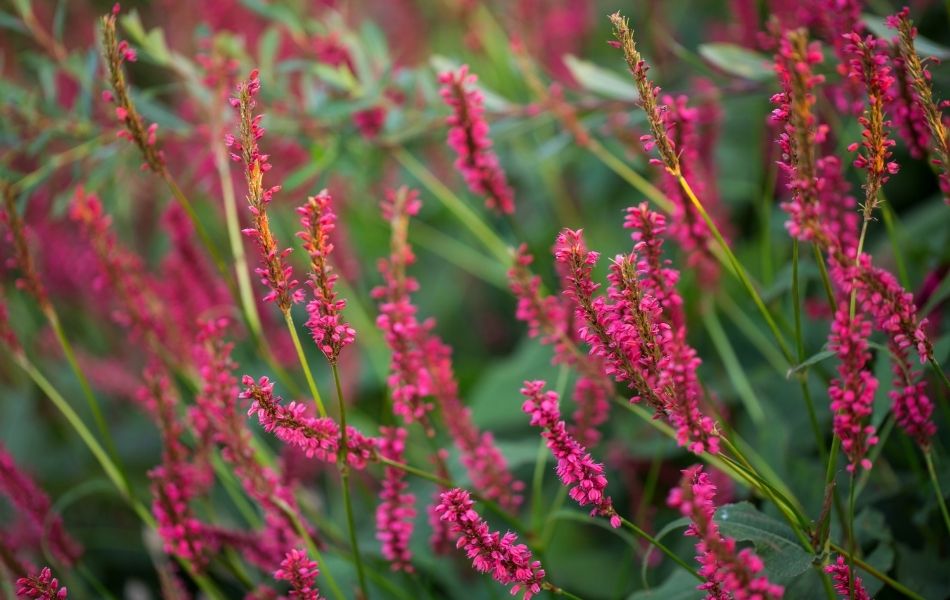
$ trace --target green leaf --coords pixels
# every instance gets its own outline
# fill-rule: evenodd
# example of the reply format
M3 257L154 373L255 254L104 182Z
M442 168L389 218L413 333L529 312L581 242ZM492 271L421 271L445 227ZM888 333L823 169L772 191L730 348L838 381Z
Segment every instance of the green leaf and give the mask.
M801 363L789 368L786 374L786 378L789 379L797 373L805 370L814 365L834 356L836 356L834 352L826 349L818 352L805 360Z
M734 538L738 541L751 541L757 554L765 564L765 573L772 582L784 585L810 568L813 560L812 556L801 548L792 530L785 524L761 512L747 501L720 507L715 518L723 535Z
M653 589L638 591L628 596L628 600L696 600L704 597L703 593L696 589L698 584L697 580L684 570L677 570L661 585Z
M767 56L747 49L735 44L727 43L709 43L699 45L698 50L700 55L716 67L729 74L756 81L764 81L774 78L774 73L770 66L770 61Z
M950 49L918 34L914 41L914 45L917 52L921 57L933 57L943 60L950 58ZM897 31L886 26L884 18L869 14L864 14L861 19L871 32L882 39L889 40L897 37Z
M633 102L639 100L639 94L634 84L626 77L570 54L563 56L564 63L581 86L592 92L615 99Z

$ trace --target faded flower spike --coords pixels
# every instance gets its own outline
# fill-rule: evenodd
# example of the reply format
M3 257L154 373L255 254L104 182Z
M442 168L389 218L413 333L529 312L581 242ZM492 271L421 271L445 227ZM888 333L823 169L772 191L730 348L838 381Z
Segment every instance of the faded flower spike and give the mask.
M258 142L263 136L264 130L261 126L262 115L255 115L256 97L260 90L259 72L255 70L250 73L249 78L238 85L236 96L230 99L230 104L239 111L239 137L228 134L225 138L225 143L232 150L231 157L236 161L243 161L248 190L247 199L252 217L253 227L243 230L244 234L256 240L261 254L263 266L256 270L262 281L271 291L263 299L269 302L276 302L282 312L288 312L293 304L303 300L305 294L297 288L299 282L293 278L292 268L285 262L292 248L280 250L271 231L266 209L274 193L280 189L279 185L264 189L263 174L270 169L269 156L260 152Z
M440 93L444 101L453 111L446 121L449 126L448 144L457 154L456 167L463 176L469 188L473 193L483 196L487 207L505 214L512 214L515 209L513 192L501 167L497 156L492 149L492 143L488 136L489 127L484 117L484 96L475 86L477 76L469 72L467 65L463 65L456 71L440 73L439 81L442 85Z

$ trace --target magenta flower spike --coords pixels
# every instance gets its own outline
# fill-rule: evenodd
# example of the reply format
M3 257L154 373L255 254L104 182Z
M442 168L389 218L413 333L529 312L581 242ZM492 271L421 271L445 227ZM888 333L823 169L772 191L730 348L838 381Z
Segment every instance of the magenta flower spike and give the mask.
M49 567L43 567L39 573L35 575L29 575L16 580L17 589L16 590L17 595L21 597L48 600L65 600L68 596L67 587L59 587L59 580L53 576Z
M557 473L563 485L570 488L569 494L581 507L592 505L591 516L603 516L608 518L612 527L620 527L621 519L613 507L611 498L605 492L607 484L603 465L594 461L585 448L579 444L577 440L567 432L566 425L561 416L558 404L558 395L552 391L543 391L545 381L526 381L521 391L526 398L522 410L531 417L530 425L544 429L542 435L547 441L547 446L557 460Z
M860 577L855 576L853 586L854 596L851 595L851 582L852 570L843 556L838 556L836 561L826 566L824 570L832 576L835 590L841 598L845 599L864 600L872 600L864 586Z
M415 500L414 494L408 492L408 484L405 472L399 469L387 466L380 490L380 503L377 508L376 515L377 538L381 543L383 557L391 562L391 568L395 571L413 572L409 542L412 535L416 511L414 506ZM395 427L382 427L379 445L379 452L383 457L396 462L404 463L405 445L407 434L406 429Z
M766 577L760 574L764 567L762 560L749 548L737 551L736 540L723 536L714 520L715 510L714 500L716 489L700 465L685 469L679 486L670 491L668 504L692 521L684 535L698 538L696 560L700 565L700 573L707 581L696 588L707 592L706 600L726 600L730 598L750 600L776 600L783 597L784 589L780 586L770 583Z
M331 207L332 198L326 190L322 190L317 196L309 198L307 203L296 211L302 216L300 222L303 230L297 234L310 258L310 286L313 292L313 298L307 305L308 318L307 325L317 346L331 364L336 364L341 350L355 340L355 330L342 319L342 312L347 302L337 296L334 285L338 277L333 271L328 261L334 247L329 237L336 227L336 216Z
M490 573L495 580L504 585L511 586L512 595L521 592L523 600L528 600L541 591L545 573L539 561L534 560L530 551L525 545L517 543L517 536L509 531L503 535L496 531L490 531L488 525L473 508L473 502L468 492L456 488L441 494L441 503L434 509L442 520L450 524L451 533L457 537L457 548L464 549L475 570L482 573Z
M291 588L288 594L289 598L297 600L321 600L322 597L316 587L316 579L319 574L318 564L310 559L304 550L292 549L286 555L279 568L273 575L276 580L289 582Z
M475 86L477 76L469 72L468 65L463 65L457 70L439 74L439 81L442 85L440 93L444 101L453 111L446 121L449 126L448 144L457 154L455 165L472 192L483 197L488 208L504 214L515 213L514 194L501 167L497 156L492 149L492 143L488 136L489 127L484 117L484 96Z

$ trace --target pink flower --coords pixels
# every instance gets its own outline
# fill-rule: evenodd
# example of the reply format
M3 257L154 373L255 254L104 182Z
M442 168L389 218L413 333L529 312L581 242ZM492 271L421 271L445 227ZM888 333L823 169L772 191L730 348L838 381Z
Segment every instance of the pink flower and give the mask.
M304 550L292 549L285 555L285 559L281 562L280 567L273 575L275 579L289 582L291 587L288 597L303 600L320 600L321 596L315 586L316 578L319 574L318 566L316 562L309 559L308 555Z
M517 543L517 536L510 532L503 534L490 531L488 525L473 508L473 503L468 492L456 488L441 494L441 502L435 509L442 520L450 523L452 534L458 536L457 547L465 549L468 558L472 560L474 569L482 573L491 573L495 580L504 585L511 585L511 593L516 594L521 590L524 600L528 600L541 591L545 573L539 561L534 560L530 551L525 545Z
M769 582L765 576L759 574L764 568L762 560L750 549L744 549L737 553L736 540L723 536L714 520L715 510L714 500L716 489L700 465L685 469L679 487L670 490L668 506L677 509L692 522L684 535L699 538L696 547L700 573L707 581L696 588L707 592L706 600L726 600L731 597L740 600L771 600L781 598L784 592L782 587Z
M336 216L330 207L331 197L327 191L323 189L317 196L309 198L307 203L296 211L301 215L302 231L298 233L310 258L310 284L315 298L306 305L309 316L307 324L317 345L331 364L336 364L340 351L355 340L355 330L342 319L342 311L346 305L346 300L338 298L334 286L338 276L333 273L328 261L334 247L329 238L336 227Z
M484 117L483 94L474 86L478 78L469 72L466 64L454 72L444 72L439 75L439 81L442 85L440 92L443 99L453 112L446 121L449 126L448 144L457 154L456 167L463 176L469 188L473 193L484 196L487 208L511 215L515 209L513 192L492 148L492 143L488 136L489 127Z
M841 440L842 448L849 459L848 471L854 471L857 465L870 470L871 462L865 457L870 446L878 443L874 427L868 424L872 413L874 394L879 384L867 367L871 357L866 343L871 331L870 325L859 312L851 319L848 299L843 297L836 311L829 340L829 349L836 353L840 361L838 369L839 377L832 381L828 391L834 416L834 431Z
M256 97L260 90L259 71L253 70L248 79L238 85L236 96L230 99L230 104L239 111L239 137L229 134L225 138L226 145L232 149L231 156L235 161L243 161L248 191L247 199L252 217L253 227L242 232L256 241L260 251L263 266L256 271L270 291L264 298L267 302L276 302L283 313L289 311L292 304L303 300L303 292L297 288L299 282L293 278L292 269L285 261L292 248L279 250L277 242L271 231L266 209L272 197L281 187L275 186L265 189L263 185L263 174L271 168L268 155L261 152L257 141L263 137L264 130L261 126L262 115L253 115L256 104Z
M855 576L853 588L854 596L851 595L851 582L852 570L846 562L843 556L838 556L835 562L826 566L825 571L832 575L835 589L840 597L856 600L871 600L870 596L864 587L860 577Z
M575 383L572 398L574 402L576 409L572 415L573 423L569 431L581 446L590 448L596 446L601 438L600 426L607 421L609 414L609 397L613 392L612 385L605 385L603 381L597 381L587 377L579 377Z
M67 587L59 587L58 579L52 576L52 573L49 567L43 567L38 575L30 575L17 579L16 583L17 587L16 594L21 597L32 598L47 600L65 600L67 597Z
M404 471L387 466L380 494L381 502L377 508L376 515L377 538L382 544L382 556L391 562L392 570L410 572L414 571L411 561L412 556L409 546L416 514L414 506L415 496L409 493ZM381 427L380 434L379 453L387 459L398 462L404 462L405 440L408 432L402 428Z
M565 423L561 418L558 403L558 396L554 391L543 392L545 381L526 381L521 392L527 399L522 406L523 411L531 416L530 424L544 429L542 435L547 441L547 445L558 462L556 470L563 485L570 487L569 495L581 506L593 505L591 516L604 516L609 518L611 526L617 529L621 524L621 520L612 506L612 500L605 492L607 482L602 464L594 462L589 453L567 432Z

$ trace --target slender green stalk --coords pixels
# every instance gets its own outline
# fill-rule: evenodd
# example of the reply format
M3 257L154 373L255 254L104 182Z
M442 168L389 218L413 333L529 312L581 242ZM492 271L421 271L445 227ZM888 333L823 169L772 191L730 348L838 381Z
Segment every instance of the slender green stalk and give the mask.
M855 555L856 540L854 533L854 527L855 489L855 478L852 471L849 480L848 537L849 548L851 556ZM849 596L850 600L855 600L855 581L854 566L853 562L849 562Z
M792 293L796 346L799 364L803 363L806 358L802 327L800 283L799 274L799 240L793 237L792 256ZM824 462L824 445L813 401L808 386L808 378L807 369L798 376L809 419L818 450Z
M881 212L886 231L890 242L901 285L906 289L911 289L909 277L900 244L899 233L897 229L897 218L889 202L884 201L881 205Z
M661 542L640 528L636 524L621 516L621 523L627 528L662 552L674 562L700 581L706 580L692 567L684 561Z
M943 519L949 533L950 531L950 516L934 465L932 448L929 448L924 451L924 456L927 469Z
M728 262L756 305L770 329L783 355L788 362L792 363L792 356L777 324L749 277L745 269L734 254L718 228L682 174L675 174L682 189L706 223L710 231L725 254Z
M835 309L836 303L832 286L827 268L826 262L820 248L817 244L813 244L812 246L818 268L823 286L829 306L832 311Z
M673 209L673 203L655 186L617 157L595 139L591 138L585 148L593 154L604 164L627 182L635 189L643 194L665 212L670 213Z
M737 394L745 406L749 415L756 426L761 426L765 420L764 411L754 391L716 314L715 308L711 302L703 302L703 322L712 342L718 353L728 376Z
M420 162L410 153L402 147L398 147L393 150L394 157L451 212L466 226L494 257L504 265L510 265L512 258L507 245L477 214L436 177Z
M558 596L562 596L571 600L583 600L582 598L574 594L554 585L549 583L545 583L541 588L548 590L553 594Z
M65 334L57 313L52 306L48 305L43 311L55 335L71 369L76 376L105 446L120 477L125 494L131 496L131 488L122 462L107 424L101 411L99 403L84 372L78 363L72 346Z
M320 417L326 417L327 413L301 344L290 310L283 312L285 322L293 342L299 362L306 378L309 389L319 413Z
M337 395L341 435L341 443L338 462L342 483L342 491L348 527L348 533L358 577L362 598L369 599L364 570L358 543L350 493L349 466L347 461L348 457L348 436L346 420L346 412L337 364L333 363L331 367Z

